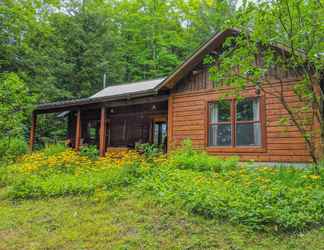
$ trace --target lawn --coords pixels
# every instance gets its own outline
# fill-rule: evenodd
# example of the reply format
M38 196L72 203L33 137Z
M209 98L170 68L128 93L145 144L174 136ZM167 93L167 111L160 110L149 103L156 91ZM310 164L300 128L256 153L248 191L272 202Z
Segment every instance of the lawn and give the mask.
M295 234L277 234L253 231L243 226L231 224L188 214L183 210L170 206L160 206L149 196L144 196L131 190L124 190L117 194L105 197L104 202L95 195L91 197L66 197L37 200L10 201L2 197L0 203L0 249L323 249L324 243L324 228L313 229L305 233Z
M132 151L120 154L109 154L104 158L97 158L95 150L85 149L79 154L70 149L57 145L19 158L13 163L0 165L0 249L324 249L324 176L315 174L310 167L306 169L282 167L255 167L240 164L237 158L218 158L193 150L190 143L166 156L150 150L144 150L142 154Z

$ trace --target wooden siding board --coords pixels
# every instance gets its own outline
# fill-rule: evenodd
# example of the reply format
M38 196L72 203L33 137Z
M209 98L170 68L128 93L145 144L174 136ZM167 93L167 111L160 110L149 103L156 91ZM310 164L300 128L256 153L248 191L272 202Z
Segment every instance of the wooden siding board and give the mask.
M202 89L198 88L198 90L190 91L172 92L173 101L172 105L173 111L173 138L175 145L179 146L182 140L187 138L191 138L195 148L204 149L206 148L211 154L225 156L229 156L234 154L240 156L242 160L250 160L276 162L310 162L311 160L306 145L297 128L290 121L287 126L280 124L281 117L287 117L287 113L278 99L272 96L265 94L262 100L264 108L262 116L264 128L263 127L264 135L263 140L265 143L262 150L248 150L248 152L226 152L220 153L216 151L210 151L207 145L207 138L206 134L207 128L207 107L206 102L219 99L229 89L221 89L216 91L215 89ZM296 80L292 79L285 83L284 90L285 99L290 107L302 107L303 105L295 95L293 91L293 87ZM244 96L251 96L255 95L255 89L251 88L247 88L242 94ZM279 83L267 86L265 88L278 90L280 88ZM304 112L303 115L308 116L309 112ZM205 77L200 80L204 81Z

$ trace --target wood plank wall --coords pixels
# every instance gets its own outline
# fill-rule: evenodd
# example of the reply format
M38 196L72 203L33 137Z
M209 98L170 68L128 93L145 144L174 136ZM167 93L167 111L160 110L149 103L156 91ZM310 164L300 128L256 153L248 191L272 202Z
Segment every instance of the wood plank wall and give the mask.
M202 71L189 80L185 88L185 81L172 92L171 97L171 101L169 101L169 109L173 110L171 119L172 123L168 125L172 127L172 139L168 142L178 146L184 138L191 138L194 148L205 150L212 154L226 156L235 154L240 156L241 160L252 160L266 162L296 162L305 163L311 161L306 145L302 137L295 126L290 122L288 126L279 124L282 117L288 117L287 113L277 98L262 92L264 103L264 119L266 120L265 131L265 145L260 149L239 150L231 152L226 150L222 151L213 149L207 147L207 103L211 101L215 101L224 95L229 90L224 88L215 90L211 87L212 85L206 76L207 72ZM293 87L297 79L286 79L284 90L284 95L288 103L292 107L299 107L304 104L300 102L293 92ZM249 88L242 92L242 96L256 96L255 88ZM266 90L274 91L275 89L279 90L279 85L274 83L269 86L265 86Z
M124 147L132 145L136 142L140 142L145 143L150 141L151 137L150 135L151 131L151 124L154 118L159 117L159 118L164 117L167 121L167 102L140 105L137 105L121 107L117 107L112 109L107 109L106 117L109 120L107 129L107 133L110 133L107 139L106 145L111 147L115 146L118 147L122 146ZM89 143L88 124L89 121L97 121L99 124L100 118L100 110L96 109L92 109L88 110L82 110L80 120L81 118L81 138L84 143ZM75 146L76 126L76 114L71 112L69 115L68 122L67 139L70 139L72 148ZM99 140L94 142L99 146ZM151 110L153 105L155 106L155 110Z

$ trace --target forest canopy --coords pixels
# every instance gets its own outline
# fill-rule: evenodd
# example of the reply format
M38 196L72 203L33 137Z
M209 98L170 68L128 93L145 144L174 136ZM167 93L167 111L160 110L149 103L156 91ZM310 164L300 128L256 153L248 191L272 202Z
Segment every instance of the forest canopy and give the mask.
M26 105L44 102L50 102L90 96L103 88L103 77L105 73L107 85L122 83L165 76L173 70L179 64L198 46L214 33L220 30L226 19L235 13L236 0L223 1L219 0L190 0L186 1L172 0L29 0L5 0L0 3L0 82L4 85L9 73L11 79L19 79L21 93L12 96L20 96L26 93L31 97ZM64 136L64 130L59 120L48 115L39 119L39 136L50 138ZM28 137L28 129L30 121L30 107L28 112L20 113L15 121L20 121L24 132L16 129L7 133L1 133L0 139L7 138L11 136ZM2 93L4 97L2 103L7 111L19 101L5 98L8 94Z
M0 45L0 72L11 72L17 74L24 82L38 101L52 101L89 96L102 88L103 76L106 72L108 84L113 84L145 79L150 79L167 75L195 48L212 34L220 29L225 20L234 12L235 1L208 1L192 0L188 1L168 0L93 0L89 1L27 0L20 1L6 0L0 6L0 20L1 26Z

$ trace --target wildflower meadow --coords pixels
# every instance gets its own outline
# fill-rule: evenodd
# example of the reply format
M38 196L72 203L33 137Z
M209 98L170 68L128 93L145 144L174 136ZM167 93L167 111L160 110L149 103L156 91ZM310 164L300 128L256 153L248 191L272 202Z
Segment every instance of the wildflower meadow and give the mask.
M324 221L324 186L323 176L313 174L311 169L284 167L258 167L240 163L237 158L219 158L194 150L188 142L180 149L176 150L168 155L161 154L147 155L141 154L134 150L107 153L106 157L88 157L76 152L61 145L55 145L18 158L15 163L0 168L0 185L6 189L6 197L11 200L38 199L53 197L78 196L83 195L88 197L103 192L126 189L136 191L149 196L156 202L162 205L172 204L192 214L211 219L224 220L234 224L242 224L254 230L297 231L303 231L315 227L322 226Z

